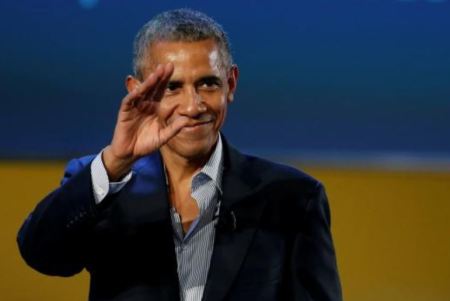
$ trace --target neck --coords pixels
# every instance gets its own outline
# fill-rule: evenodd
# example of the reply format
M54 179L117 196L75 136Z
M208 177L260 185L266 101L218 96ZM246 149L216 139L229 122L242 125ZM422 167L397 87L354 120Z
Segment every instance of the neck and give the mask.
M212 149L208 154L204 156L193 158L186 158L181 156L177 154L166 150L165 148L161 148L161 153L163 160L169 179L169 183L171 187L179 183L192 179L195 173L202 169L208 160L211 154Z

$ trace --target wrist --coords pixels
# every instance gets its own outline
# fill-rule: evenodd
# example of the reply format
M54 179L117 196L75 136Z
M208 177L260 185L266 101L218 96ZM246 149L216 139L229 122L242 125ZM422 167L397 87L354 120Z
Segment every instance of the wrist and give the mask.
M119 180L124 176L130 171L132 166L135 161L135 159L131 157L120 157L115 155L110 145L103 150L102 155L102 160L105 168L107 172L108 176L110 182L115 182Z

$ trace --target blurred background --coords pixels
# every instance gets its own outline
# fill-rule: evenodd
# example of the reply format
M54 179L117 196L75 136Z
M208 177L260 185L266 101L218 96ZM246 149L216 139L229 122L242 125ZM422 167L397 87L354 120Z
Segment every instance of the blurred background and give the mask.
M300 167L322 181L327 188L332 212L332 226L345 299L350 301L401 300L450 301L450 0L285 1L218 1L70 0L12 1L0 0L0 186L3 192L0 225L0 300L87 300L88 276L86 272L71 278L50 277L41 275L27 267L20 257L15 240L20 225L39 200L58 185L66 161L70 158L100 151L110 141L119 104L125 94L124 79L131 71L132 42L138 29L154 15L167 9L187 7L203 11L221 23L230 36L234 58L240 69L240 79L235 101L230 107L224 132L232 144L247 152Z

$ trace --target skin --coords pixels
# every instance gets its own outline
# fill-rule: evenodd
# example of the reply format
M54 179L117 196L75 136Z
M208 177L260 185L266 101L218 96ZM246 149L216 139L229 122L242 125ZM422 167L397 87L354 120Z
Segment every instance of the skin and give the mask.
M112 141L104 150L102 158L110 180L114 182L127 173L135 161L160 149L169 179L171 204L181 216L184 230L187 231L192 221L198 216L199 210L197 205L190 195L191 179L207 161L217 141L220 130L225 120L228 104L232 102L237 83L238 71L236 66L226 69L223 65L216 42L211 39L195 42L179 42L163 41L152 44L149 53L151 54L143 70L145 80L141 81L132 76L127 76L126 83L128 93L122 101Z

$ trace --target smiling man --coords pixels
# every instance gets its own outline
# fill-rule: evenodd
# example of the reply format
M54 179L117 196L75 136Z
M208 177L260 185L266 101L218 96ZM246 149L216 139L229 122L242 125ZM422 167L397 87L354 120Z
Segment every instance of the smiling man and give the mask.
M18 238L19 248L26 262L36 270L51 275L70 276L86 268L91 273L90 300L326 300L341 300L341 292L330 228L330 219L327 199L322 184L300 171L240 153L227 142L220 132L226 116L227 107L233 100L238 78L238 67L233 64L227 38L220 25L202 13L182 9L161 13L141 28L135 40L134 75L126 78L127 94L121 104L112 141L99 154L72 160L68 165L61 186L41 201L22 226Z

